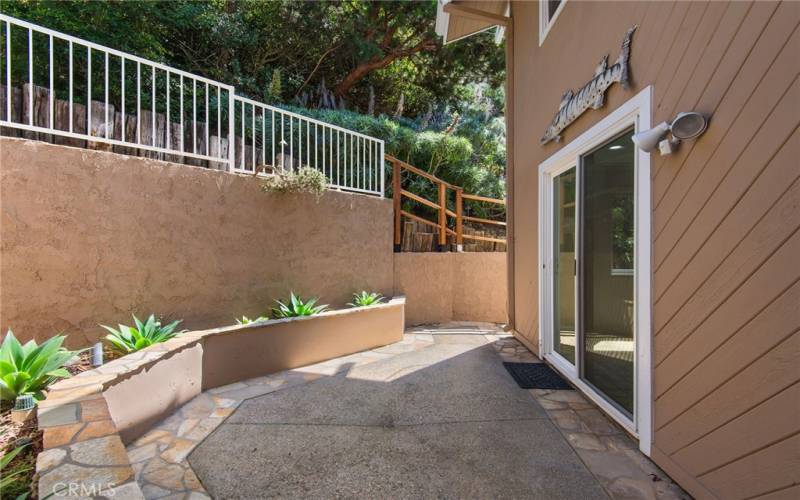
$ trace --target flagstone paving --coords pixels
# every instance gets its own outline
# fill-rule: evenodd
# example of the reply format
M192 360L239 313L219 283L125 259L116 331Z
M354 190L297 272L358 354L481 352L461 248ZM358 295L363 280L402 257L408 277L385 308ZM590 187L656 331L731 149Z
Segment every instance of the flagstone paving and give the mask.
M455 497L605 498L689 498L639 451L627 435L576 391L519 390L499 361L539 362L538 358L512 337L492 324L450 324L408 329L401 342L317 364L216 388L201 394L126 448L145 498L384 497L400 498Z

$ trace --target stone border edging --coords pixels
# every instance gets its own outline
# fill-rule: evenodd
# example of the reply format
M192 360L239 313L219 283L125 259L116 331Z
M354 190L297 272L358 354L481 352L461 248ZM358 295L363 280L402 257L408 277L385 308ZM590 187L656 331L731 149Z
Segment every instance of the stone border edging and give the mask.
M377 347L401 340L404 328L404 297L397 297L382 305L332 311L309 317L283 319L186 333L168 341L125 356L100 367L52 384L45 400L39 403L38 416L39 427L44 431L43 450L37 457L38 492L70 497L82 496L142 499L143 495L135 479L125 446L155 423L205 390L248 378L255 373L263 375Z

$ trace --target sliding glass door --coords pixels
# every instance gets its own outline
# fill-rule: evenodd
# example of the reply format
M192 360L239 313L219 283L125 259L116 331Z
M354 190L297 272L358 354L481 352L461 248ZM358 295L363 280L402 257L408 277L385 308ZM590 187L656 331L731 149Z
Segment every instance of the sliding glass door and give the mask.
M554 278L553 282L554 290L553 333L554 337L553 348L570 363L575 364L576 333L575 322L576 274L576 168L572 167L565 172L555 177L553 182L554 216L553 260Z
M582 377L628 414L633 415L634 389L634 331L633 327L634 289L634 146L630 138L632 132L628 130L624 135L581 157L581 205L580 232L581 294L580 298L582 325Z
M552 328L552 350L574 367L578 377L591 386L615 407L631 418L634 411L634 260L635 154L631 136L633 131L629 130L579 157L576 165L553 177L552 188Z

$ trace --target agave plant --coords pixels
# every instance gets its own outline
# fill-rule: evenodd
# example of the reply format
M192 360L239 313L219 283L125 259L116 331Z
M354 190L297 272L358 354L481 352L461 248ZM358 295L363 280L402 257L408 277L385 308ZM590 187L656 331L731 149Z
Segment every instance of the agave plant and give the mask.
M247 317L248 316L243 316L240 318L235 318L238 325L247 325L252 323L256 323L266 321L270 320L269 319L268 317L260 316L256 318L252 319Z
M79 353L70 351L62 347L65 336L58 335L51 338L39 345L32 340L23 345L19 342L9 329L3 342L0 346L0 400L14 400L18 396L24 394L33 394L37 401L44 398L43 392L51 383L60 378L70 378L69 372L62 367Z
M384 301L384 297L380 293L374 292L361 291L353 295L353 302L347 304L352 307L359 307L376 305L381 303Z
M279 300L274 301L279 305L272 309L273 317L278 318L284 318L314 315L325 311L329 307L326 305L315 305L318 300L317 298L312 298L305 302L291 291L289 303L284 303Z
M105 325L99 325L110 333L105 338L111 345L113 349L124 354L134 352L145 348L157 343L164 342L175 337L187 330L176 331L176 327L180 324L182 320L177 320L164 326L152 313L143 324L134 314L133 318L135 325L134 327L119 324L119 330L117 330Z

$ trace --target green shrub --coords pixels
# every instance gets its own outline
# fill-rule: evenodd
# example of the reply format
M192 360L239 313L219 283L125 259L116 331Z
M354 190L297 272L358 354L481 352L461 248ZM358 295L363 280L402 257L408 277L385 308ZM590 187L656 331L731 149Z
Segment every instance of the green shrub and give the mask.
M18 468L17 470L10 470L9 463L29 445L25 444L10 451L0 458L0 491L4 492L4 497L13 489L19 489L19 485L13 484L23 479L18 476L29 471L31 467ZM23 493L22 495L16 498L26 498L27 494Z
M164 342L175 337L187 330L175 331L176 327L180 324L182 320L178 320L166 325L162 325L160 321L156 319L152 313L143 324L134 314L133 318L136 327L134 327L119 324L119 331L104 325L99 325L110 333L105 338L111 345L114 350L124 354L134 352L145 348L157 343Z
M303 167L295 171L278 171L273 175L266 178L262 185L262 189L266 192L293 193L306 193L313 194L318 198L324 193L327 188L327 179L323 173L311 167Z
M269 319L268 317L260 316L256 318L252 319L245 316L240 317L242 318L236 318L236 323L239 325L246 325L261 322L268 321Z
M410 163L430 173L439 177L450 175L458 175L460 170L465 167L472 166L473 148L469 141L465 138L447 134L442 132L426 131L418 134L414 152L412 153ZM459 181L463 184L472 182L469 178L451 177L447 180Z
M19 342L9 329L3 342L0 346L0 400L14 400L18 396L24 394L33 394L37 400L43 399L44 395L43 391L52 383L59 378L67 378L71 375L63 366L79 353L70 351L62 347L65 336L58 335L51 338L39 345L32 340L23 345Z
M265 94L265 102L275 103L280 102L282 93L281 74L280 69L276 68L273 71L271 80Z
M307 316L318 314L327 310L328 305L315 305L318 300L317 298L313 298L305 302L299 297L292 292L290 295L290 300L286 303L276 300L278 307L272 309L274 318L283 318Z
M385 152L435 175L448 182L464 188L464 192L495 198L503 198L505 191L505 123L492 107L499 105L502 110L502 100L489 106L487 94L479 98L472 89L464 95L465 106L458 110L459 120L454 119L456 110L436 111L431 120L422 119L412 120L404 118L394 119L384 115L373 117L348 110L312 109L283 105L287 110L385 140ZM404 176L404 188L427 199L438 200L438 190L431 182L414 175ZM464 203L465 214L488 218L502 218L505 214L505 207L475 202ZM433 220L437 214L413 201L405 200L402 208ZM392 167L387 162L385 169L387 196L391 193Z
M353 302L348 304L349 306L354 307L358 307L371 306L379 304L384 301L384 297L380 293L374 292L361 291L353 295Z

